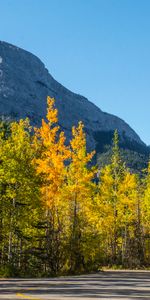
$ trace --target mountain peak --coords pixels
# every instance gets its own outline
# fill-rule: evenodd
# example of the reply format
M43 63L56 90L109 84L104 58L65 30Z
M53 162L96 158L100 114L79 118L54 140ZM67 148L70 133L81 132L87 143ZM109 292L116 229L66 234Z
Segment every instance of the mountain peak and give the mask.
M134 141L144 146L144 144L132 128L125 122L116 116L103 112L95 105L83 96L73 93L55 80L49 73L39 58L29 52L8 43L0 41L0 116L9 117L12 119L17 119L29 117L33 125L40 126L42 117L43 119L46 114L46 99L48 95L55 98L59 114L59 123L66 133L68 140L71 136L71 128L73 125L77 125L78 121L82 120L85 126L87 137L87 142L90 149L96 147L95 133L100 132L108 132L118 129L120 136L128 138L130 141Z

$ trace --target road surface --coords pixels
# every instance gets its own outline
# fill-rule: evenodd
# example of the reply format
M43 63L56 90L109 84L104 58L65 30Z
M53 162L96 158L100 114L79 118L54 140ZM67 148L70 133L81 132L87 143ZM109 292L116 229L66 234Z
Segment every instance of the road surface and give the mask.
M96 274L77 276L68 277L64 277L49 279L0 279L0 300L10 300L23 300L21 299L30 300L60 299L67 300L71 299L78 300L95 299L110 299L108 300L123 299L125 300L130 299L145 299L150 300L150 272L142 271L135 272L131 271L108 271L104 272L100 272Z

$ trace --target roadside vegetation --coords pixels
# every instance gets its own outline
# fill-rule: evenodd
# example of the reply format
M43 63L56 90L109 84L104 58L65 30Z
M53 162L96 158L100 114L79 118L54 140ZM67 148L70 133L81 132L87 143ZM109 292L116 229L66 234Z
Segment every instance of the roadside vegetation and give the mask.
M1 122L0 129L0 276L54 276L62 274L72 274L95 271L105 266L123 268L148 268L150 264L150 162L142 177L134 173L125 164L120 153L117 130L114 134L111 156L109 163L99 168L90 164L96 152L86 153L86 137L84 131L84 125L80 121L77 127L72 127L72 138L69 145L66 145L66 139L58 124L58 112L54 104L54 99L48 98L47 121L42 120L41 128L32 128L28 119L10 123Z

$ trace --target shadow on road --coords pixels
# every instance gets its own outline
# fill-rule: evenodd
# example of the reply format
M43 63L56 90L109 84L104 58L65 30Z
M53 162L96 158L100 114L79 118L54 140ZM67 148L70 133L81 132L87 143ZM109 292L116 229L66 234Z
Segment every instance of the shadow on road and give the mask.
M97 274L80 276L70 277L64 277L49 279L10 279L0 280L0 299L7 299L6 296L11 297L11 295L21 294L30 296L34 298L35 296L40 299L49 296L50 298L54 296L62 297L91 298L101 298L111 299L116 298L120 299L123 297L128 297L128 299L150 299L150 272L118 272L101 272Z

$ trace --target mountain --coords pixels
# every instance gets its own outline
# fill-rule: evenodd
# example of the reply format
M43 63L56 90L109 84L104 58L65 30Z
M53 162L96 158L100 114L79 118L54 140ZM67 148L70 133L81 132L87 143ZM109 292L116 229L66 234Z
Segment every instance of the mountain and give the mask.
M0 41L0 114L1 118L17 119L29 117L32 125L40 126L42 117L44 119L46 112L46 101L47 95L54 97L56 100L56 106L59 112L59 124L66 134L68 139L71 137L71 128L73 125L77 125L78 121L82 120L85 126L87 137L87 141L88 149L92 149L96 148L98 152L102 152L105 144L111 144L112 135L114 130L118 129L121 139L122 145L127 145L126 148L134 150L139 148L139 151L146 151L146 145L141 140L134 130L126 123L121 119L113 115L103 112L102 110L82 96L74 93L69 90L56 81L49 73L42 62L34 55L13 45Z

